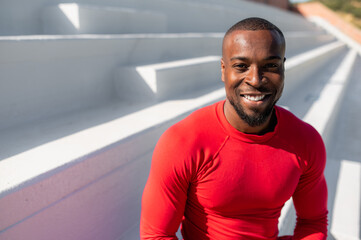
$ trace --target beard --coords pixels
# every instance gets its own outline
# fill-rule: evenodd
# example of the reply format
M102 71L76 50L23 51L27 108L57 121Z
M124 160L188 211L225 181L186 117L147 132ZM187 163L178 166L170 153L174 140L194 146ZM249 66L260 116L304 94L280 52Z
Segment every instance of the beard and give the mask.
M240 118L244 121L250 126L253 127L260 126L266 122L271 114L272 114L273 109L277 101L275 101L271 104L263 111L262 112L257 109L250 109L252 110L254 114L253 115L249 115L245 112L243 106L242 108L241 104L235 102L231 97L227 97L230 103L233 107L237 113Z

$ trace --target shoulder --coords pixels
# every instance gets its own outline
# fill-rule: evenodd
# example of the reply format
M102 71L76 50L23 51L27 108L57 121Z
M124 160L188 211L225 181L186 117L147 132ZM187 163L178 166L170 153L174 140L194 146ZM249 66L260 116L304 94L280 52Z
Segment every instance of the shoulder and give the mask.
M198 142L206 139L212 136L209 136L215 134L220 130L220 126L216 114L218 101L217 103L204 107L193 112L182 120L175 124L165 131L163 137L169 138L175 141L180 141L184 143L190 143L194 141Z
M286 109L277 106L277 111L279 112L280 120L280 137L284 139L287 143L292 145L296 152L302 162L301 164L309 167L317 165L321 168L323 168L325 164L326 160L326 152L324 143L322 137L316 129L310 124L305 122Z
M295 137L296 139L305 140L313 140L322 141L322 139L320 135L316 129L311 125L310 124L305 122L296 116L288 110L285 109L281 107L277 106L277 110L279 114L280 120L279 118L280 124L280 130L285 134L291 137Z
M217 106L222 102L218 102L195 111L185 118L172 126L165 131L160 138L157 144L156 149L163 151L167 151L187 157L193 157L201 152L205 152L206 151L212 154L212 152L217 150L224 140L226 135L218 120L216 110L217 112Z
M172 126L165 131L160 138L153 152L152 165L163 166L160 168L172 169L180 174L187 175L191 179L195 176L194 173L209 161L211 161L222 144L226 137L222 129L219 125L216 114L217 103L195 111L185 118Z

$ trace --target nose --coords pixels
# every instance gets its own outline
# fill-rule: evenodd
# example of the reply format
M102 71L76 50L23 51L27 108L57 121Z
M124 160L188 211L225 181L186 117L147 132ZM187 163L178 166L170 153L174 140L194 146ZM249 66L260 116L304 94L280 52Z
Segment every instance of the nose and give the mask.
M262 81L263 77L261 72L259 68L256 66L251 66L249 70L246 78L246 82L250 85L256 88L262 85Z

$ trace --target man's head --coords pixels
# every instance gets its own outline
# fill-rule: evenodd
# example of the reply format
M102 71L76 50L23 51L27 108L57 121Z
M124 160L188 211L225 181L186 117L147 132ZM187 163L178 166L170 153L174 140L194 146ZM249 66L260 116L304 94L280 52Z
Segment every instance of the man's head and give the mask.
M257 131L267 126L273 111L273 107L280 97L283 89L284 80L285 42L282 32L274 25L266 20L259 18L248 18L237 23L230 28L226 33L223 40L221 65L222 69L222 80L225 84L227 98L225 108L226 117L230 118L232 125L239 126L239 130L246 129Z
M247 18L240 21L235 24L229 28L225 34L224 39L230 34L235 31L247 30L252 31L263 30L276 31L280 36L283 43L284 45L285 43L285 39L283 34L281 30L276 26L270 22L264 19L256 17L251 17L253 18Z

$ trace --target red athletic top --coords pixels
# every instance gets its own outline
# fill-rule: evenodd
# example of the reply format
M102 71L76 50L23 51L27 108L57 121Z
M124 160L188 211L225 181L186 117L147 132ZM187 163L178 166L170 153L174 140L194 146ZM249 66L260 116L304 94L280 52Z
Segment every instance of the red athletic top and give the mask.
M273 131L260 136L239 132L227 122L223 110L224 100L196 111L186 118L168 129L161 137L154 151L150 175L143 194L140 232L142 239L177 239L175 234L181 222L182 233L184 240L209 240L277 239L278 231L278 219L284 203L292 196L298 217L293 239L327 239L327 189L323 172L326 160L325 148L322 139L315 129L286 110L276 106L277 125Z

